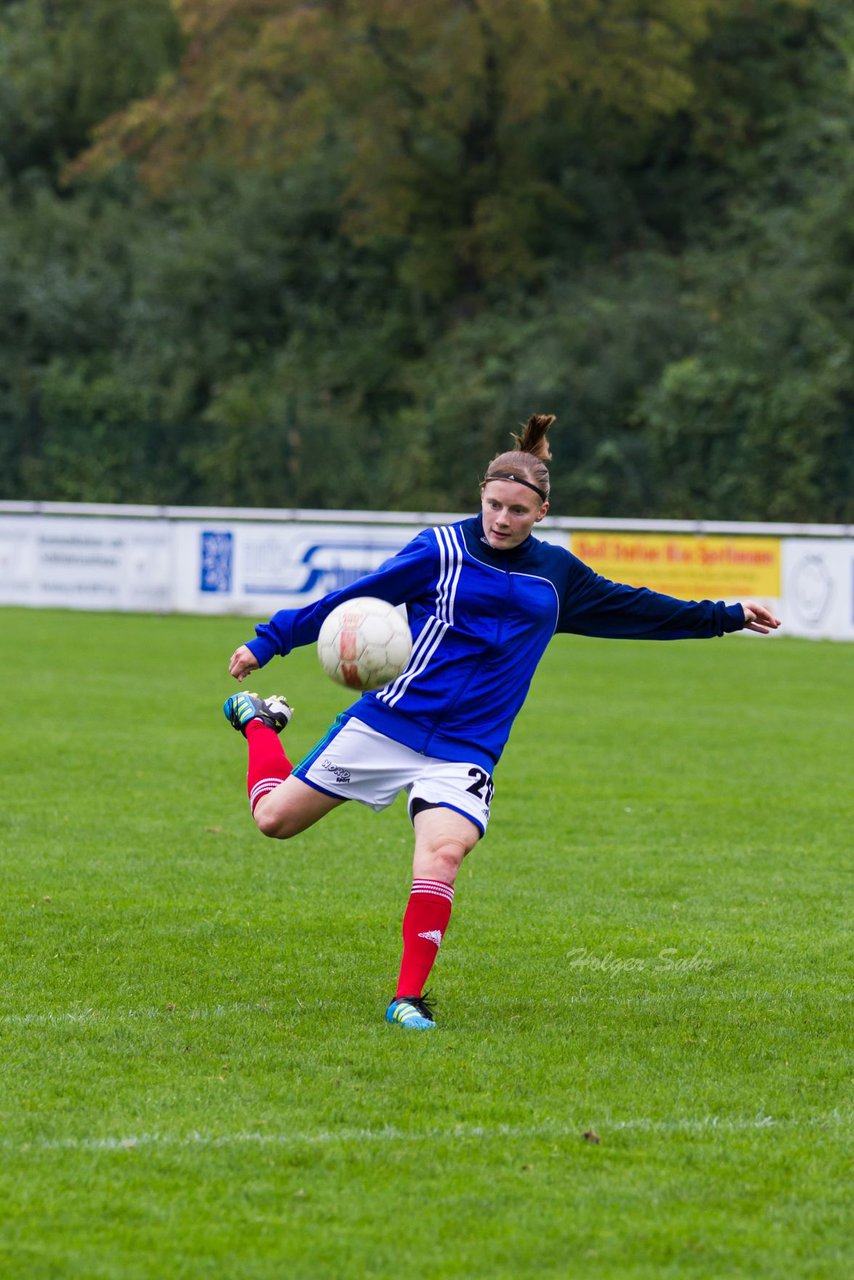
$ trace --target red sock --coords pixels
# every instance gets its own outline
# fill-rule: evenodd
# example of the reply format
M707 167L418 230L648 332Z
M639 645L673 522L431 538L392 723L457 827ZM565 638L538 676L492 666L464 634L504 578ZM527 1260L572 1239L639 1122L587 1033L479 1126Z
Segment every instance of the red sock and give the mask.
M425 879L414 879L411 893L403 920L403 952L396 996L421 996L449 921L454 895L454 887L440 881Z
M280 739L275 730L264 724L258 718L248 721L245 732L249 753L247 787L252 812L260 799L274 789L291 774L293 766L286 756Z

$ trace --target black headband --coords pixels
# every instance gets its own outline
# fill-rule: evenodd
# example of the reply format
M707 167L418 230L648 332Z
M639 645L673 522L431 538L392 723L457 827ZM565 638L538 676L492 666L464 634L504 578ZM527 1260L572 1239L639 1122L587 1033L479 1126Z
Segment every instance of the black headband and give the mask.
M498 472L485 475L483 483L485 485L491 481L496 479L509 480L521 484L535 492L539 496L543 502L547 501L547 494L539 487L528 480L514 473L502 472Z

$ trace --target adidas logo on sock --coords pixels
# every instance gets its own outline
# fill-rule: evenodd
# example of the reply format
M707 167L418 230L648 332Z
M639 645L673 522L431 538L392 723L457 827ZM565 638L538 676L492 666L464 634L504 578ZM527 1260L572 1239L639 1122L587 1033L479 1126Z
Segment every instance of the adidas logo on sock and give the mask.
M432 930L420 933L417 936L426 940L433 942L437 948L440 947L442 940L442 933L438 930Z

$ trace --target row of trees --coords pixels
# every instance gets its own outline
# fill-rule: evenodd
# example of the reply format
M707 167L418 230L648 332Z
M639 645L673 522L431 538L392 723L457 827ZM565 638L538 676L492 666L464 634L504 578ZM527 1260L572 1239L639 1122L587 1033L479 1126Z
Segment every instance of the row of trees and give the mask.
M0 12L0 496L13 498L457 510L471 506L480 469L530 411L556 412L553 508L561 513L854 521L854 29L845 0L362 0L89 0L5 0Z

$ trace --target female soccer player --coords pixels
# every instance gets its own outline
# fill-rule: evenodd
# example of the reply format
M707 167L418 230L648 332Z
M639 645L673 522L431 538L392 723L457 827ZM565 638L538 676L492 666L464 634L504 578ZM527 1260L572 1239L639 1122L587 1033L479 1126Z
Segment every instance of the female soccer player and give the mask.
M248 794L254 820L264 835L284 840L299 834L349 798L381 811L405 790L415 835L412 890L403 920L403 953L395 997L386 1009L386 1020L411 1029L431 1029L436 1024L423 990L449 922L456 877L464 858L486 831L493 790L492 775L541 656L556 631L612 638L672 639L717 636L745 628L765 634L780 624L767 608L756 603L690 602L605 580L567 551L534 538L532 531L549 510L548 431L554 415L531 416L513 450L494 457L481 483L481 515L424 531L376 571L302 609L279 611L230 657L229 673L239 681L274 657L316 641L322 623L333 607L350 598L372 596L406 606L414 645L405 672L381 690L367 693L341 715L316 747L295 768L285 754L279 736L293 714L285 699L240 692L226 699L223 713L248 742Z

